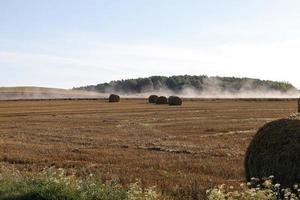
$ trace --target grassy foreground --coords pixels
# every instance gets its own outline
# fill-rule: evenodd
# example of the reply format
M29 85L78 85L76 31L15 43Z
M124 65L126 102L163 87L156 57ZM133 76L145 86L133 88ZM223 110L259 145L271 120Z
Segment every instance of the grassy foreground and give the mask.
M172 198L161 195L161 193L157 191L155 187L142 188L139 182L134 183L129 185L129 187L125 187L113 182L104 183L98 178L92 174L90 174L83 179L78 177L75 173L61 169L56 169L52 168L46 169L37 174L33 174L28 172L21 172L15 169L2 166L0 169L0 200L155 200L186 199L187 198L178 196ZM223 185L207 190L207 195L205 199L210 200L281 200L288 199L299 200L300 194L300 189L296 183L292 189L282 189L279 184L274 184L272 181L272 177L266 179L263 183L259 180L254 178L248 184L241 184L241 188L235 188L231 186L227 186ZM196 200L200 198L190 196L188 199L192 200Z
M127 189L116 183L111 182L109 183L102 183L100 179L91 174L87 177L83 179L79 178L74 174L68 174L64 169L58 169L58 170L51 168L34 175L29 173L22 173L14 169L9 169L6 167L0 167L0 199L3 200L124 200L143 200L141 199L149 200L162 199L162 196L152 187L143 189L138 182L130 185Z

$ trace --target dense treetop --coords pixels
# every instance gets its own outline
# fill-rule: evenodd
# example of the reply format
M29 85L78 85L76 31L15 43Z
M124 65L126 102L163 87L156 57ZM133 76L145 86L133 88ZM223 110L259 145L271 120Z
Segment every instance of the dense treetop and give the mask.
M108 83L104 83L96 85L92 85L75 88L74 89L86 90L87 91L108 92L131 93L137 93L150 92L156 90L161 90L166 89L171 91L175 93L179 93L183 90L187 88L191 88L196 90L200 92L207 90L215 90L232 92L247 91L263 89L273 90L277 91L286 92L290 90L296 90L296 88L291 84L287 82L281 82L248 78L224 77L210 77L203 75L199 76L181 75L179 76L172 76L168 77L164 76L153 76L146 78L129 79L123 80L112 81Z

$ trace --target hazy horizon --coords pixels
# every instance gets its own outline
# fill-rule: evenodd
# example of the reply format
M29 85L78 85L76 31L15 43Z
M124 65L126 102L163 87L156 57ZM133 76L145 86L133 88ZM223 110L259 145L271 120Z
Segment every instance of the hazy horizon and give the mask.
M87 85L83 85L68 87L53 87L45 85L19 85L1 86L0 84L0 89L1 87L3 88L8 87L6 88L15 87L36 87L58 89L70 89L87 86L102 84L106 83L110 83L110 81L116 81L132 79L145 78L149 78L147 77L132 77L134 78L120 79L116 80L112 80L105 82L99 82L92 84ZM243 78L256 79L258 78L252 77L233 77L236 78ZM274 81L272 80L266 80L260 79L258 80L267 81ZM222 77L217 75L218 76L207 76L210 77ZM162 76L160 75L152 75L148 77L155 76ZM290 82L282 81L278 81L280 82L284 82L288 83ZM300 89L298 88L294 85L298 91ZM175 75L171 75L169 76L165 76L168 77L173 76ZM182 76L187 75L189 74L185 74ZM181 76L180 74L179 76ZM193 76L192 74L191 76Z
M300 80L297 73L300 63L298 56L300 49L300 2L296 0L279 1L281 0L227 1L218 1L188 0L190 1L170 0L159 1L133 0L123 1L95 0L79 1L81 0L47 1L30 0L26 1L13 0L0 2L0 87L11 86L36 86L58 88L69 88L106 82L114 80L143 77L158 75L166 76L179 75L201 75L257 78L263 80L286 81L300 89Z

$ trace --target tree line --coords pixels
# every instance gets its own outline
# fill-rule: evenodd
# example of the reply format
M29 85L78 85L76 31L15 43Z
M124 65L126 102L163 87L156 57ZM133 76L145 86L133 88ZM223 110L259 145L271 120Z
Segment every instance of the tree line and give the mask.
M224 77L214 76L216 77L210 77L203 75L198 76L184 75L178 76L172 76L168 77L164 76L153 76L146 78L129 79L123 80L112 81L108 83L105 83L74 88L72 89L76 89L88 91L94 91L103 93L108 92L131 93L139 93L148 92L165 89L169 90L175 93L179 93L186 88L191 88L196 90L200 92L209 89L217 89L223 91L238 92L242 90L246 90L267 89L285 92L296 89L293 85L287 82L283 82L264 80L248 78Z

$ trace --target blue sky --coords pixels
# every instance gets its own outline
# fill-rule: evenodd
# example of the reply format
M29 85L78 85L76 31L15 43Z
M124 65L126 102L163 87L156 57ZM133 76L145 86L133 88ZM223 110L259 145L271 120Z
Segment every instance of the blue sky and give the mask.
M211 75L247 77L285 81L289 81L300 89L299 69L300 63L300 0L254 0L250 1L242 0L137 0L53 0L49 1L33 0L0 0L0 86L7 86L28 85L69 88L76 86L95 84L116 79L143 77L154 75L202 74Z

